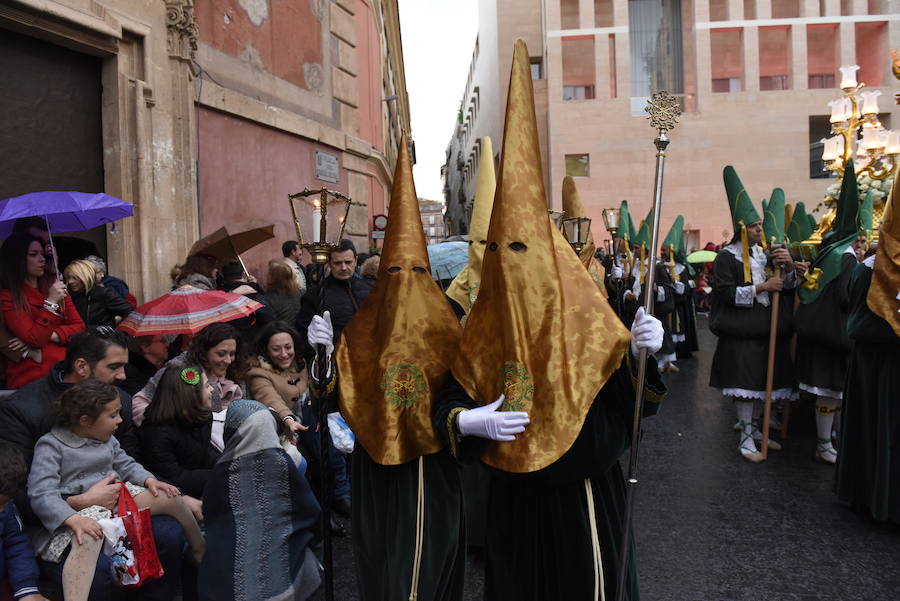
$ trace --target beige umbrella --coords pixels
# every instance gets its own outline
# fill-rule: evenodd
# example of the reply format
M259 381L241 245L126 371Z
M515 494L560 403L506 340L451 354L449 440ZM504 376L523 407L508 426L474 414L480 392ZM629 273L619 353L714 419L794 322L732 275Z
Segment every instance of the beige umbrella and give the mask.
M274 224L256 220L250 220L222 227L194 243L188 253L188 257L196 255L206 255L221 259L237 258L246 273L246 269L240 254L274 237Z

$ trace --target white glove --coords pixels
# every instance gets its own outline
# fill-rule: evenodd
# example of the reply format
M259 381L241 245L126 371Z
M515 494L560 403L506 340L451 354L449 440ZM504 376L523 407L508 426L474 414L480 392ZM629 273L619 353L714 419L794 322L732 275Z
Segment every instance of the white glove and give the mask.
M646 315L642 306L636 312L631 331L631 350L634 356L637 357L641 349L647 349L649 355L655 353L662 347L664 330L660 321L651 315Z
M333 337L333 328L330 315L330 311L325 311L322 316L315 315L310 322L307 331L307 339L310 345L314 348L319 344L325 346L326 354L330 356L333 352L334 348Z
M457 417L457 425L461 436L473 436L498 441L511 441L515 439L515 434L522 433L530 422L527 412L507 411L497 411L505 399L505 395L501 395L495 402L478 408L460 412Z
M685 290L685 286L683 282L679 281L674 283L674 285L675 291L677 295L683 295Z
M623 275L623 269L617 265L613 265L611 272L611 278L615 280L622 279Z

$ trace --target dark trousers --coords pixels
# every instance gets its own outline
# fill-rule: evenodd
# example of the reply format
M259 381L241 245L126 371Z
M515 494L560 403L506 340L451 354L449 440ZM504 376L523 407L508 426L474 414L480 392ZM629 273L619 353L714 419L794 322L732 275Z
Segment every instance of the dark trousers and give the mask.
M300 432L298 438L301 452L307 459L309 463L307 477L314 490L318 490L319 485L320 455L319 421L317 413L312 405L303 402L300 418L303 424L308 427L308 430ZM350 488L346 458L334 447L333 443L329 438L329 465L331 470L332 486L332 500L350 498Z
M101 551L97 563L96 570L88 601L170 601L175 598L181 578L181 568L186 542L183 529L175 519L169 516L154 516L152 520L154 537L159 558L165 573L163 577L136 589L124 589L116 586L111 578L109 558ZM51 581L60 592L62 588L62 573L65 557L58 564L39 560L42 576Z

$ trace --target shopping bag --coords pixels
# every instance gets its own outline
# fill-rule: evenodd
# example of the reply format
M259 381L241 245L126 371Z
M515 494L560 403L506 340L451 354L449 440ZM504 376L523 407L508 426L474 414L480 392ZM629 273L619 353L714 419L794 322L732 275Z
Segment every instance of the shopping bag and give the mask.
M104 536L103 552L109 558L111 579L119 586L128 586L137 585L139 581L137 568L131 543L126 533L122 518L118 517L99 519L98 523L102 528Z
M133 588L142 586L147 583L160 578L164 572L157 553L152 528L151 513L149 508L138 509L137 504L123 482L119 492L118 507L116 518L121 520L125 533L127 542L123 541L123 547L130 548L133 555L133 566L136 571L136 581L126 578L116 582L124 587Z

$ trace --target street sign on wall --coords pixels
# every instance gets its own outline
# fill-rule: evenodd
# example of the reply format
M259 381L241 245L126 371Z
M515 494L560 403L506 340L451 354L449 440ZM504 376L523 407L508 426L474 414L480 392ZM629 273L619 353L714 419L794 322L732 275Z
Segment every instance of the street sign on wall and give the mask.
M339 179L339 160L337 155L332 154L321 151L316 151L315 156L316 177L317 179L333 183L338 183Z

